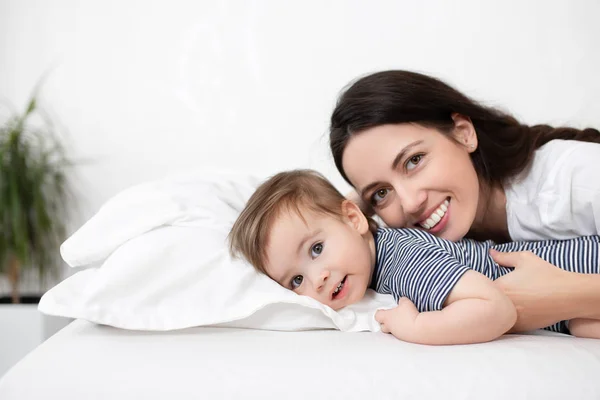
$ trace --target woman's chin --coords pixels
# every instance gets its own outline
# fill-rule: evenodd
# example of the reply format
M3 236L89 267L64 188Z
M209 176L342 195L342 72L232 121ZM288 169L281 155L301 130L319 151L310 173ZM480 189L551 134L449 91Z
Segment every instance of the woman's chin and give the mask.
M434 233L434 235L442 239L447 240L454 242L456 242L462 240L466 236L468 232L461 229L452 229L453 227L448 226L447 229L437 233Z

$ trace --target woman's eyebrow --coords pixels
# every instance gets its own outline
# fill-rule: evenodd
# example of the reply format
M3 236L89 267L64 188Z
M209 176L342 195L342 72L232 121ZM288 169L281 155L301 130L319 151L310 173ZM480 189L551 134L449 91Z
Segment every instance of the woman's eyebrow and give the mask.
M360 197L364 199L366 193L370 191L373 188L379 185L380 185L381 182L378 181L370 183L361 190L360 191Z
M423 140L417 140L404 147L395 157L391 164L391 170L395 170L399 164L413 148L423 143ZM364 195L373 188L379 185L381 183L378 181L371 183L367 185L359 192L361 197L364 198Z
M423 140L418 140L408 145L399 152L394 159L391 165L391 169L394 170L396 169L398 165L405 157L411 150L413 148L423 143Z

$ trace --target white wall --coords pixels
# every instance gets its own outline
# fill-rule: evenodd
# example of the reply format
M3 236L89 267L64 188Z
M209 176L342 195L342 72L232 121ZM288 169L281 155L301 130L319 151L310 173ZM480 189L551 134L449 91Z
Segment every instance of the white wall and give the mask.
M344 188L329 156L326 137L328 117L340 88L358 75L386 68L404 68L434 73L489 104L501 105L527 122L545 122L600 126L600 2L596 1L382 1L244 1L146 0L142 1L0 0L0 96L21 107L37 80L49 70L42 100L68 131L72 157L84 162L76 169L81 213L72 223L72 230L93 214L104 201L125 187L181 170L209 165L263 172L295 167L316 167Z

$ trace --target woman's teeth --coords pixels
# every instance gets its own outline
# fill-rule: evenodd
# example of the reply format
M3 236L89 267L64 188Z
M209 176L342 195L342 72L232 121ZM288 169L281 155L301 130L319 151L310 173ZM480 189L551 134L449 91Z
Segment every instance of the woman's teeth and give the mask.
M428 230L436 226L444 216L448 209L449 200L445 200L440 206L440 207L433 212L424 222L419 225Z

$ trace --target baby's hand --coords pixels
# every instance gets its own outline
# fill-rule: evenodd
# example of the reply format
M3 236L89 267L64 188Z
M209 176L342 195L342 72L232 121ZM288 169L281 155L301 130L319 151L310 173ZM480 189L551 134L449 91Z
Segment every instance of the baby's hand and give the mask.
M378 310L375 315L376 321L380 323L382 332L387 333L392 333L397 338L402 340L412 329L419 313L416 307L412 301L405 297L399 298L398 306L392 309L386 310Z

